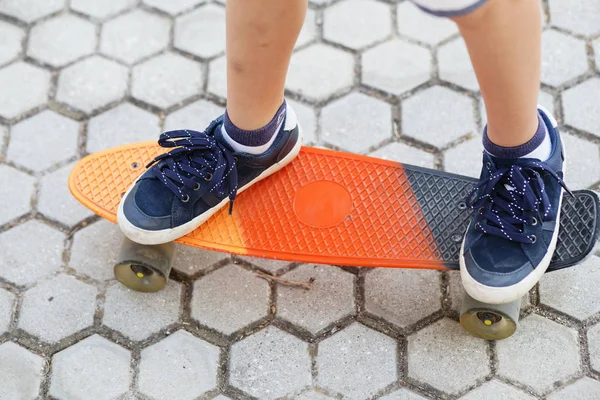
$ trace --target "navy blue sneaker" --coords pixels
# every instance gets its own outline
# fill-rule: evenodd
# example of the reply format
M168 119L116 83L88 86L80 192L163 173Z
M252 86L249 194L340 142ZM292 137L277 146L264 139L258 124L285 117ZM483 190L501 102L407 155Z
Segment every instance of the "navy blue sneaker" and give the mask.
M263 154L255 155L234 151L223 138L221 129L223 117L215 119L204 132L181 130L163 133L159 140L160 146L173 149L159 156L148 165L148 169L124 195L119 207L117 217L120 228L129 239L142 244L158 244L172 241L193 231L225 205L230 204L230 213L236 196L248 187L281 169L297 156L301 147L301 130L293 110L288 108L285 119L271 146Z
M476 300L491 304L499 304L511 302L522 297L538 282L548 268L557 243L563 190L568 191L564 183L565 154L555 120L544 110L540 108L540 114L548 129L552 144L551 156L545 162L529 158L503 159L494 157L485 152L483 156L483 167L479 183L470 194L467 201L475 211L463 241L460 256L460 268L463 285L467 293Z

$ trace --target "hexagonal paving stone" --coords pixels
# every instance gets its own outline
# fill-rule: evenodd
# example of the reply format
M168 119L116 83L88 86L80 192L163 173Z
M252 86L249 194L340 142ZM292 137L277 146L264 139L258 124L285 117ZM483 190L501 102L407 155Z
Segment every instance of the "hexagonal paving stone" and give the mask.
M35 283L38 279L58 271L61 265L61 257L63 246L64 235L45 224L35 220L31 220L0 234L0 266L0 276L17 285L29 285Z
M431 75L431 53L426 49L417 45L409 43L399 39L393 39L365 52L362 57L362 82L367 85L394 95L399 95L416 87L428 81Z
M89 113L120 99L125 95L128 83L128 72L127 68L114 62L95 55L62 70L59 77L56 99L61 102L65 103L76 109Z
M175 398L182 400L191 400L216 387L219 355L220 351L218 347L197 338L186 331L180 330L159 342L141 351L141 357L138 387L142 393L157 399Z
M169 35L171 24L167 18L143 10L137 9L122 15L106 23L102 30L100 49L102 53L112 56L126 63L131 64L135 63L144 58L154 54L166 48L169 42Z
M439 48L438 53L439 72L440 78L447 81L458 85L470 90L477 91L479 87L469 56L464 40L460 37L444 45Z
M584 377L560 390L553 393L546 398L549 400L560 400L564 399L573 400L586 400L600 398L600 382L588 377Z
M119 283L115 283L107 290L104 308L104 315L102 323L108 327L117 330L133 340L142 340L168 326L178 320L182 286L177 282L169 281L164 289L157 293L145 293L132 291Z
M600 78L591 78L562 93L564 113L564 123L586 131L600 137L600 119L595 117L600 114L600 102L596 101L597 95L600 91Z
M359 49L370 45L389 36L391 32L391 11L389 6L373 0L348 0L336 4L327 8L324 12L324 16L323 37L327 40L338 43L353 49ZM347 29L350 25L353 29Z
M427 44L433 45L437 44L453 35L459 33L455 23L446 18L441 18L433 16L424 12L410 2L403 2L397 6L397 31L401 34L418 40Z
M588 68L586 49L585 42L560 32L552 30L545 30L542 35L542 68L541 81L553 86L557 86L586 72Z
M34 171L42 171L62 161L75 156L77 151L79 128L79 123L49 110L46 110L13 126L11 130L11 138L8 148L7 159Z
M438 148L442 148L461 137L475 134L476 130L473 118L473 101L469 98L445 87L434 86L419 93L404 101L402 105L402 134L432 145Z
M132 95L138 99L161 108L168 108L190 97L200 93L203 83L203 74L199 64L174 53L166 53L151 59L133 68L132 77Z
M508 339L497 342L498 364L498 375L530 387L539 393L551 390L558 381L564 381L579 373L580 366L579 343L576 332L568 328L540 316L533 314L520 321L519 331Z
M506 399L515 400L533 400L535 398L515 388L497 380L492 380L487 382L460 398L460 400L508 400Z
M596 69L600 71L600 38L598 39L596 39L593 43L592 42L595 55L595 57Z
M20 61L0 69L0 87L2 87L3 94L0 98L0 116L9 119L14 118L43 104L47 101L50 84L50 73L46 70Z
M2 385L2 392L3 398L9 399L32 400L38 396L42 376L43 360L40 356L35 355L24 348L12 342L7 342L0 345L0 373Z
M264 280L257 277L251 272L244 270L233 265L227 265L195 282L191 303L192 317L202 324L228 335L266 316L268 308L269 294L269 284Z
M226 56L222 56L212 61L209 65L209 72L207 89L209 93L213 94L223 99L226 99L227 95L226 63Z
M451 394L457 393L482 380L490 373L486 341L467 335L457 322L444 318L408 337L408 377L429 384L435 388ZM459 364L461 369L461 374L447 374ZM445 379L440 379L441 375Z
M0 165L0 197L3 201L3 208L0 217L0 225L4 224L30 211L31 207L31 199L34 193L34 187L35 179L31 176L5 165Z
M365 278L365 307L367 311L384 319L400 327L405 327L412 324L433 313L441 308L440 274L436 271L421 270L387 269L383 268L370 271Z
M317 384L321 387L333 390L342 394L349 399L362 399L370 397L393 382L397 379L397 366L396 361L397 345L395 341L389 337L368 328L358 323L353 324L320 343L316 363L316 367L318 371ZM340 373L340 364L345 367L344 373Z
M114 278L113 269L123 238L123 236L117 225L105 220L101 220L75 233L71 250L71 257L69 262L69 266L78 272L100 281Z
M41 178L40 183L39 196L37 208L43 214L47 217L62 223L68 226L72 226L86 218L90 217L94 214L74 198L69 191L68 186L68 177L75 163L71 163Z
M52 279L43 282L25 292L23 299L18 323L18 327L49 343L56 342L93 324L96 296L98 292L96 288L77 280L73 276L60 275Z
M293 397L297 400L328 400L332 399L332 398L313 390L308 390L310 391L305 392L298 396Z
M180 244L176 244L175 257L173 261L173 268L189 276L192 276L199 272L210 268L221 261L231 258L228 254L220 252L194 248Z
M549 0L551 20L552 25L555 25L583 35L591 35L600 32L600 8L597 0L583 0L572 2L566 2L563 0Z
M302 46L314 40L317 36L316 12L311 9L307 9L306 15L304 23L298 38L296 42L295 47Z
M103 19L116 14L126 9L136 5L136 0L106 0L100 1L78 0L71 0L70 5L71 9L96 18Z
M87 145L86 150L89 152L96 152L108 148L119 145L141 141L157 140L160 134L159 117L128 103L124 103L91 119L88 124Z
M2 39L0 46L0 65L7 63L11 61L18 56L22 49L22 41L24 37L24 33L22 29L0 20L0 36Z
M174 46L179 49L204 58L213 57L225 51L225 12L224 8L213 4L209 4L201 7L192 12L177 18L175 25L175 35ZM198 38L203 38L203 40L198 40Z
M65 0L3 0L0 4L0 12L9 15L25 22L30 23L38 19L63 9L65 5Z
M322 44L315 44L297 52L293 55L286 82L286 88L315 101L323 100L335 93L348 88L353 84L354 66L354 60L352 55L341 50Z
M594 184L600 180L600 156L598 146L586 140L575 137L564 132L561 137L566 150L567 157L566 178L570 190L586 188Z
M444 152L444 169L445 171L478 178L482 169L483 146L481 136L477 136L449 149Z
M397 391L385 396L378 398L381 400L425 400L427 399L423 397L412 392L407 389L401 389Z
M167 1L161 0L143 0L143 3L172 15L178 14L185 10L190 9L195 6L203 2L205 0L171 0Z
M63 66L81 57L93 53L96 46L96 28L92 23L74 15L67 14L63 14L45 21L35 26L31 31L29 38L27 54L31 57L55 67Z
M131 356L129 351L114 343L98 335L93 335L57 353L53 357L50 389L49 394L54 397L69 399L91 398L101 400L115 399L126 392L129 386L132 374L130 367Z
M360 93L354 92L330 104L323 109L321 118L322 124L322 140L332 145L356 153L367 152L385 140L391 138L392 132L392 124L391 107L387 104L376 99Z
M167 131L181 129L191 129L201 131L205 129L210 123L213 120L224 113L223 107L215 105L215 104L205 100L199 100L179 110L174 112L167 116L164 125L164 131Z
M587 335L588 341L589 350L592 368L596 370L596 372L600 372L600 324L596 325L589 330Z
M370 154L371 156L388 160L391 160L408 164L415 165L427 168L434 168L434 155L403 143L393 142L381 148Z
M0 288L0 335L7 331L10 325L13 313L15 297L12 293Z
M303 342L295 337L272 326L270 326L232 345L230 360L230 384L257 398L269 400L281 397L298 391L311 383L310 360L307 343Z
M302 129L303 137L303 145L315 145L317 140L316 135L316 116L314 108L305 105L292 100L286 100L288 106L292 108L295 113L300 124Z
M278 286L277 309L278 316L315 334L342 318L355 313L354 294L354 276L336 267L317 265L303 265L298 268L282 276L289 281L304 282L313 281L310 290L299 290L295 288L283 286Z
M291 262L263 258L255 257L243 257L243 261L244 260L265 271L270 274L277 275L290 266Z

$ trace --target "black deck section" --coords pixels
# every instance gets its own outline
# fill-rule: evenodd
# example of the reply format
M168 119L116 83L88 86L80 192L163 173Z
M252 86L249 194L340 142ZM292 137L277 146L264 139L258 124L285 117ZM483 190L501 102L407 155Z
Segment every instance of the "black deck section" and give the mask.
M468 193L477 181L476 179L404 164L405 173L434 237L443 258L449 268L459 269L458 259L461 243L471 217L472 210L466 207L465 200ZM567 195L563 198L558 244L548 272L576 265L592 252L600 235L600 200L594 192L587 190L574 191L574 199Z

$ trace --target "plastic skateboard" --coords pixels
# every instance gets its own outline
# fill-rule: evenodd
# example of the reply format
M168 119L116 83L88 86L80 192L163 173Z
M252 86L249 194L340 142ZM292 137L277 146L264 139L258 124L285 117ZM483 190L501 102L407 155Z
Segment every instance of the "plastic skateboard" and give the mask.
M399 267L438 269L457 269L460 245L471 214L464 200L476 179L369 157L321 149L303 147L297 159L276 174L252 186L237 198L231 216L227 206L193 232L176 241L187 245L241 255L305 262L348 266ZM142 173L147 162L164 150L151 141L118 147L87 156L74 167L69 178L69 187L74 197L97 214L116 223L116 211L121 197L134 180ZM590 191L576 191L574 199L565 196L558 245L549 271L575 265L592 252L597 239L600 223L598 195ZM136 290L155 291L163 288L169 273L173 250L168 245L154 246L141 246L125 240L115 270L118 279ZM474 322L489 333L490 327L500 328L500 321L513 321L515 330L519 307L493 306L479 304L471 298L468 302Z

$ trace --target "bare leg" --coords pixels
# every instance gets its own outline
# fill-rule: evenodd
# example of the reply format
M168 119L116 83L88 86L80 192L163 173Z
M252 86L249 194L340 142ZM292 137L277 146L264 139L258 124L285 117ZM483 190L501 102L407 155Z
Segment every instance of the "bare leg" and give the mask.
M490 140L500 146L511 147L523 144L532 138L538 126L536 110L540 81L541 47L541 8L539 0L492 0L471 14L454 18L467 45L472 63L476 73L486 107L488 123L487 133Z
M239 129L250 130L259 129L269 122L283 102L285 80L293 48L304 21L308 0L226 0L227 64L227 97L227 108L230 119Z

